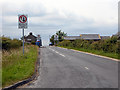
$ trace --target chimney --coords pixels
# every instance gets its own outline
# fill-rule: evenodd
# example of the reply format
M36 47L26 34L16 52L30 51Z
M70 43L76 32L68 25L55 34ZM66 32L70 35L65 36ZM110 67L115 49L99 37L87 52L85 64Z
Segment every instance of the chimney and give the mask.
M32 32L30 32L30 35L32 35Z

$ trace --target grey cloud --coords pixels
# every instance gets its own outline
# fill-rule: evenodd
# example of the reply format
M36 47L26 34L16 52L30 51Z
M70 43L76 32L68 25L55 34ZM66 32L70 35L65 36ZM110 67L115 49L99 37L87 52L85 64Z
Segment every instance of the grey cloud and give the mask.
M33 10L32 5L26 4L24 4L22 8L18 8L17 7L16 12L11 10L12 9L8 10L10 9L7 10L7 8L13 6L12 4L7 5L9 6L5 5L8 7L5 7L3 13L3 17L6 16L10 17L13 16L17 16L19 14L19 10L21 13L21 10L25 9L24 12L28 12L27 13L29 17L29 18L36 17L44 18L46 15L46 19L44 19L44 22L46 23L41 22L36 24L34 22L30 22L29 24L32 28L32 26L35 27L33 26L44 27L51 27L55 28L53 27L58 27L62 25L63 26L69 26L77 24L79 25L79 24L83 25L84 24L89 24L93 23L93 21L86 19L85 18L81 16L82 17L79 17L72 13L69 13L65 11L64 12L67 17L67 18L62 17L59 13L59 11L55 9L53 12L49 13L47 13L47 11L45 7L43 7L45 6L41 4L38 6L36 6L36 11L39 11L36 13L34 13L35 7ZM6 27L7 25L10 26L15 26L17 25L16 23L16 19L14 23L9 23L3 20L3 23ZM80 18L84 20L81 22L78 20L76 19ZM48 17L51 16L50 18L47 18L48 15ZM3 6L5 6L4 4Z
M79 27L75 28L64 28L64 31L68 32L69 35L76 35L77 33L77 35L89 33L89 34L93 33L94 34L107 35L112 36L110 35L116 34L118 30L117 25L113 25L113 26L108 27L110 26L104 26L94 27L94 26L83 28L77 28Z
M65 16L60 14L59 10L53 10L53 12L47 12L47 8L42 4L36 5L30 5L26 3L25 4L21 6L13 5L12 3L8 4L9 3L4 3L3 8L3 19L2 17L3 23L2 21L3 29L3 35L9 36L15 38L20 38L22 35L22 31L18 29L17 15L21 13L29 14L28 15L29 18L28 29L24 31L27 36L29 32L33 32L35 35L40 34L42 37L43 41L48 42L48 36L51 35L56 34L54 33L60 29L63 31L64 31L70 35L78 35L82 33L98 33L102 35L111 35L116 33L118 29L117 30L117 25L100 25L96 26L93 24L97 23L93 20L95 19L89 18L89 19L83 16L79 16L71 12L68 12L64 10L63 12L65 15ZM13 19L13 22L9 22L4 19L4 18L9 17L9 18L13 17L14 16L17 18ZM36 22L32 22L32 21L35 17L39 17L38 18L36 21ZM39 23L36 23L37 21ZM14 9L16 10L13 10Z
M22 13L23 14L27 14L31 17L42 16L46 15L47 11L46 13L46 9L43 4L39 4L39 7L38 5L34 5L27 3L22 4L24 5L14 5L14 3L3 3L2 8L3 17L4 16L15 16ZM34 12L37 11L36 13Z

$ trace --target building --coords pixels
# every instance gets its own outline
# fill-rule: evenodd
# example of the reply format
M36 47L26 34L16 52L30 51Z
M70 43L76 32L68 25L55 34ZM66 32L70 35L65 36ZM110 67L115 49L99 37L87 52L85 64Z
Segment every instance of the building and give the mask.
M120 32L118 32L115 34L111 36L114 37L115 36L120 37Z
M110 39L112 37L108 36L101 36L100 35L101 39L105 40L106 39Z
M102 39L101 38L99 34L80 34L80 36L67 36L63 38L66 40L68 40L73 41L77 39L92 40L96 40L95 41Z
M81 39L81 37L79 36L65 36L64 39L67 40L73 41L77 39Z
M98 34L82 34L80 35L81 39L88 40L95 40L96 41L101 39L100 35Z
M26 43L36 42L37 41L37 37L32 34L32 32L30 32L28 36L24 36L25 42Z

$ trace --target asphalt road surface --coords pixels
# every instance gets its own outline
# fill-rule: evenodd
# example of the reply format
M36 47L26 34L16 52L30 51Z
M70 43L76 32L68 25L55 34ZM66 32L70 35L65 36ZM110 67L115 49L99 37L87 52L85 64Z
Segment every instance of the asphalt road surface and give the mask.
M41 64L39 72L39 77L33 82L27 85L26 84L26 88L118 88L118 62L116 61L91 55L85 54L81 52L73 51L73 50L56 47L48 47L44 48L41 48Z

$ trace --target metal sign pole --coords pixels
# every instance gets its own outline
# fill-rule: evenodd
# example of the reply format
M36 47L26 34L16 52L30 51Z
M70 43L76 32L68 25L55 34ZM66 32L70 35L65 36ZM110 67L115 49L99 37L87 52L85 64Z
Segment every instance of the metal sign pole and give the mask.
M27 29L27 22L28 22L27 18L28 16L24 14L19 14L18 17L18 28L23 30L23 56L24 54L24 29Z
M24 27L23 29L23 56L24 54Z

